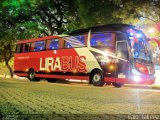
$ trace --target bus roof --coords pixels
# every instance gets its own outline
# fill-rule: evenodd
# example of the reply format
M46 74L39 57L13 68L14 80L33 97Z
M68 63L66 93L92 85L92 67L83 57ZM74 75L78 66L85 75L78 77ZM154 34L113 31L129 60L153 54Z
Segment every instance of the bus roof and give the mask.
M110 32L115 31L127 32L126 31L126 30L131 29L136 29L136 27L128 24L106 24L108 25L103 25L99 26L91 27L83 29L79 29L71 32L68 34L71 35L80 34L89 32L90 29L91 31L92 32L99 32L112 31Z
M54 39L67 36L68 35L54 35L52 36L47 36L39 38L34 38L26 40L21 40L17 42L17 44L26 43L38 41L46 40L50 39Z
M126 30L131 29L136 29L136 27L128 24L106 24L108 25L103 25L99 26L91 27L83 29L80 29L70 32L69 35L74 35L83 34L89 32L90 29L92 32L103 32L107 31L105 32L109 31L112 32L117 31L126 32ZM39 41L43 40L52 39L63 37L69 36L67 35L54 35L52 36L47 36L39 38L35 38L31 39L18 41L17 44L32 42Z

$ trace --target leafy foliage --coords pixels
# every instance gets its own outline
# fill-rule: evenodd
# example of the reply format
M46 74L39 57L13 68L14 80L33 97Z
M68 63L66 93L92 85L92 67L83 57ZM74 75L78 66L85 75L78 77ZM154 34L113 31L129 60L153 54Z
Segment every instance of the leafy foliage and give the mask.
M71 15L74 15L74 21L72 21L72 25L74 25L79 28L84 28L92 26L105 24L114 23L118 23L122 21L120 19L113 16L113 11L115 11L117 9L116 6L113 1L109 1L105 0L101 2L100 2L96 0L88 0L90 1L82 0L75 0L71 2L73 3L72 10L69 11L72 12Z
M160 1L158 0L133 0L135 1L131 0L114 0L117 5L118 9L117 11L114 11L114 15L122 19L124 23L136 24L138 22L140 24L144 24L144 22L147 23L155 23L160 21L160 13L159 15L160 9Z
M15 0L6 1L4 0L0 3L0 22L1 20L0 27L0 54L1 52L0 61L5 61L6 66L9 70L12 78L13 75L12 68L9 63L9 62L13 56L15 48L15 44L17 40L22 39L27 39L32 37L30 36L34 36L35 38L35 34L34 33L38 32L38 26L37 24L28 13L25 6L23 7L22 8L24 1L22 0L19 2Z
M45 28L44 32L48 35L52 35L57 33L59 34L63 32L64 32L63 24L67 23L66 14L65 14L68 9L68 5L66 1L67 0L46 0L40 4L39 3L35 9L35 13L33 17L34 18L40 23L45 26Z

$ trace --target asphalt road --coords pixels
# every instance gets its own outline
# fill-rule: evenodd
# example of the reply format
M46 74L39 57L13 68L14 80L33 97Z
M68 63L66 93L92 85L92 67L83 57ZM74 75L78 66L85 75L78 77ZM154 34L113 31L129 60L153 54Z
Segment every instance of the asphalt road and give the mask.
M87 84L75 83L49 83L45 81L39 82L31 82L27 80L9 80L0 79L0 119L6 117L16 117L11 115L20 115L15 118L20 116L23 118L33 116L36 118L38 117L50 119L54 118L55 119L97 119L141 119L138 117L142 117L144 118L148 116L136 116L135 114L157 114L157 116L149 116L152 120L156 119L160 119L160 103L160 90L149 89L139 88L134 88L128 87L116 88L112 86L96 87Z

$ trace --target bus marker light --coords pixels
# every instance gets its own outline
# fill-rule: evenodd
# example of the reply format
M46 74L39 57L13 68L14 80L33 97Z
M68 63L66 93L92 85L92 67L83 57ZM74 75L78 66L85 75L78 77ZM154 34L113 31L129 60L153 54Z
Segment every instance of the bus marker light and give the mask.
M54 50L54 54L57 54L57 52L58 51Z
M109 67L112 71L114 68L114 66L112 65Z
M25 69L25 72L28 72L28 69Z
M142 35L138 33L136 36L139 38L143 37L142 36Z
M132 32L129 33L131 37L132 36L135 34Z
M78 71L74 70L72 71L75 73Z

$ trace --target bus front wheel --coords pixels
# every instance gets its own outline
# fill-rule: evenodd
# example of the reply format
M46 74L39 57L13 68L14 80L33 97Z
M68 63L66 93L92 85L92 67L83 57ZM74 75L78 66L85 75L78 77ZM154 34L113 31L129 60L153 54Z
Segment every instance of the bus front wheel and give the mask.
M103 74L100 70L95 70L95 72L94 70L92 74L91 72L91 77L90 77L92 82L94 86L103 86L105 84Z
M34 69L30 69L28 73L28 79L31 81L39 81L41 79L36 78Z
M124 85L121 83L112 83L113 86L117 88L120 88Z

